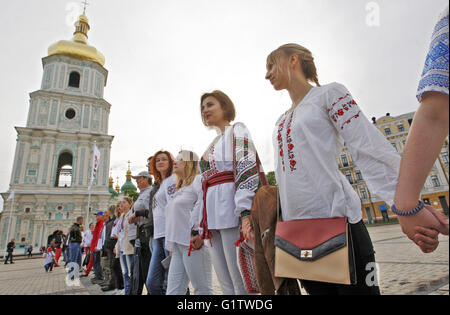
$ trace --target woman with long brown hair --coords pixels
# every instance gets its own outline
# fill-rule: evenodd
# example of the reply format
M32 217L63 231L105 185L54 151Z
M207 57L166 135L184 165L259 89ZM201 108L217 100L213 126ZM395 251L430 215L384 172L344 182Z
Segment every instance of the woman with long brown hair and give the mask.
M150 170L155 179L156 185L151 193L153 220L154 227L152 245L152 254L146 281L146 286L150 295L165 295L164 280L167 272L164 268L161 263L169 254L164 248L165 238L165 232L166 218L165 207L167 203L172 197L175 191L175 179L172 175L173 167L173 160L171 152L160 150L154 154L150 161Z

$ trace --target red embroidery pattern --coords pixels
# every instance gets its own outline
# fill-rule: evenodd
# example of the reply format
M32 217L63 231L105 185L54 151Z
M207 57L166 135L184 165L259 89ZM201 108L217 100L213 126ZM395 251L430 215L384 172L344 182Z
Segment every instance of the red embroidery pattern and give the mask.
M345 96L341 97L335 102L332 104L331 108L328 109L328 112L330 112L336 104L343 100L344 99L348 97L351 97L351 95L347 93Z
M328 110L328 115L329 113L331 119L336 123L338 122L338 121L344 114L352 109L356 110L358 106L354 100L350 98L350 101L343 103L340 107L340 108L333 112L332 111L333 107L341 101L347 97L351 95L350 94L346 94L345 96L339 98L338 101L334 102L332 106ZM353 116L349 119L341 126L341 130L343 130L345 125L350 123L351 119L358 118L361 111L360 111L355 115Z
M358 112L358 113L350 118L345 122L344 123L341 127L341 130L343 130L345 125L350 123L352 119L358 118L360 115L361 111Z
M295 155L293 152L294 147L291 135L291 126L293 118L293 113L291 113L291 117L287 126L286 140L288 144L288 156L290 165L290 170L292 171L296 170L296 166Z
M286 116L280 124L279 123L278 131L278 135L277 137L279 149L279 154L281 159L283 172L285 171L284 158L283 144L282 135L281 133L284 128L284 125L287 117Z

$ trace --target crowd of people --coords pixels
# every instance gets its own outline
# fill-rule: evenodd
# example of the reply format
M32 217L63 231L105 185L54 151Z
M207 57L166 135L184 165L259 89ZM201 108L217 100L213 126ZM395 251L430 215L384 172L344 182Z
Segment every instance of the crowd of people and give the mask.
M147 161L148 170L133 176L140 192L136 202L127 196L105 211L96 212L96 222L83 232L83 218L79 217L64 239L58 230L54 237L54 251L45 251L46 269L51 270L51 260L57 264L63 248L68 250L68 262L75 262L82 269L82 276L88 276L93 268L94 276L91 281L102 286L103 291L116 290L116 294L141 295L145 286L149 295L190 295L190 283L194 294L213 295L212 274L214 268L223 295L245 295L249 293L235 247L241 241L260 243L267 232L254 234L253 199L263 184L261 165L249 131L243 123L233 123L236 109L230 98L219 90L200 96L200 112L204 125L217 131L218 135L209 145L202 156L184 149L175 156L164 150L157 151ZM448 235L448 220L434 208L420 202L420 191L448 132L448 7L437 23L417 95L420 105L402 158L379 131L365 116L347 88L338 82L320 86L312 52L297 44L283 45L268 55L266 77L277 91L288 90L293 105L276 121L273 137L276 177L282 221L342 217L347 219L354 254L356 281L348 285L300 279L308 294L380 294L379 287L366 283L367 265L376 261L373 245L362 218L359 197L339 170L336 161L344 141L371 190L389 204L398 217L404 233L427 254L437 249L439 233ZM424 142L421 137L431 124L435 133ZM425 143L432 148L428 150L421 149Z

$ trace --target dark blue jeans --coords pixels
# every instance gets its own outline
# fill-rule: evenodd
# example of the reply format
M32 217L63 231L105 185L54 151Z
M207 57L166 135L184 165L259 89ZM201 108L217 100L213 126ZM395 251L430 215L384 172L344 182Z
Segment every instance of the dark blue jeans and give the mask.
M165 270L161 263L169 254L164 248L165 238L161 238L157 239L153 239L153 250L151 256L150 264L146 282L146 286L148 290L149 295L165 295L164 283L167 278L167 270Z
M5 260L5 264L7 264L8 259L10 259L10 263L13 263L13 259L12 261L13 256L13 252L9 252L8 250L8 255L7 255Z
M81 269L81 247L79 243L70 243L69 246L69 255L70 253L69 259L69 263L72 262L74 262L78 264Z

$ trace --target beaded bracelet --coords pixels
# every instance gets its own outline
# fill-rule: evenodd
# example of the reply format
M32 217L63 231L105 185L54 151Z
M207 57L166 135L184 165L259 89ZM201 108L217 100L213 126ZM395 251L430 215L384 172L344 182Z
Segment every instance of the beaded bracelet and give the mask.
M419 202L418 206L411 210L407 211L400 211L397 209L396 209L395 205L392 205L391 210L394 213L399 216L411 216L416 214L422 210L425 206L425 205L420 199Z
M244 218L250 215L250 211L246 210L245 210L241 212L241 218Z

